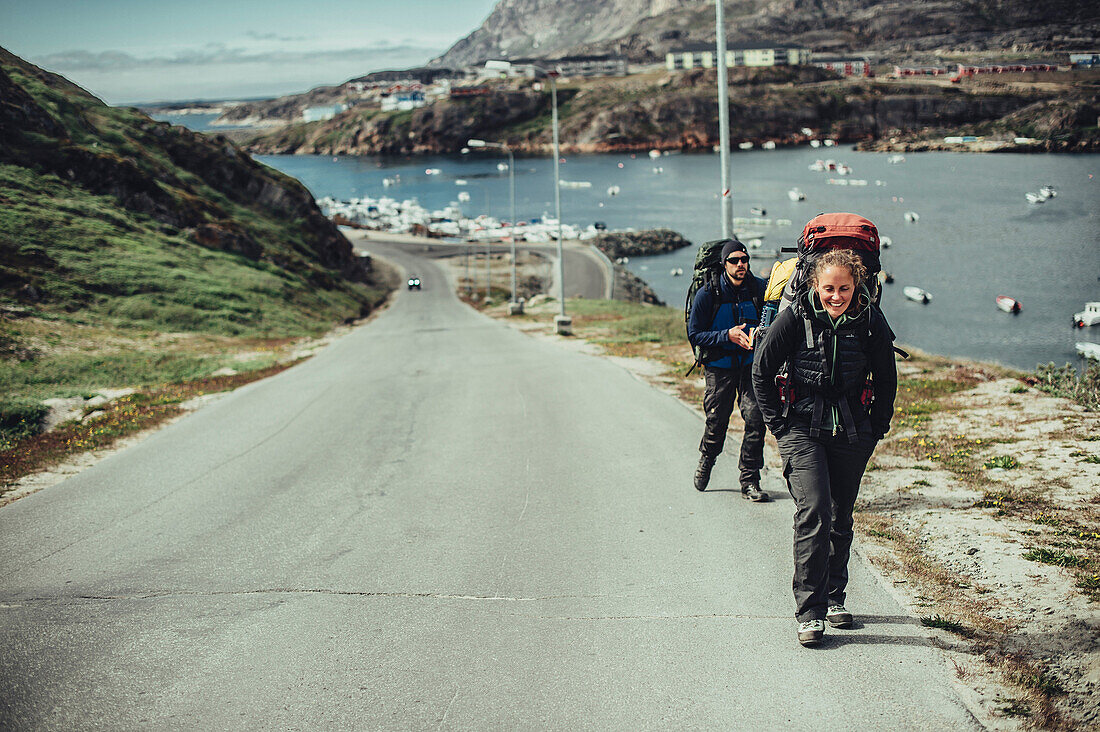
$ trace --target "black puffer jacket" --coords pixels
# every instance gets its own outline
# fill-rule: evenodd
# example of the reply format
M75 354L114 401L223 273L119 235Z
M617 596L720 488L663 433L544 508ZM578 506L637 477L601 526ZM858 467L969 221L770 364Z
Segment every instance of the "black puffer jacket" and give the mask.
M779 315L768 331L763 343L758 345L753 372L753 384L759 406L769 429L778 436L787 430L792 419L807 422L814 434L845 432L853 442L859 437L879 439L888 431L897 387L897 379L892 347L893 335L881 311L870 303L865 293L836 322L825 312L815 294L811 292ZM793 386L793 401L787 409L781 401L774 377L786 367ZM869 410L860 397L871 374L872 403Z

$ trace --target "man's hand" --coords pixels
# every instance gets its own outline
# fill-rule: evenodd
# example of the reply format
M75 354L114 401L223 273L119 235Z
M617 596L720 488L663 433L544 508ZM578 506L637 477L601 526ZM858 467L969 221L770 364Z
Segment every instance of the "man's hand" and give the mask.
M752 340L751 333L745 333L745 324L741 324L728 330L728 337L731 342L740 347L747 350L752 350Z

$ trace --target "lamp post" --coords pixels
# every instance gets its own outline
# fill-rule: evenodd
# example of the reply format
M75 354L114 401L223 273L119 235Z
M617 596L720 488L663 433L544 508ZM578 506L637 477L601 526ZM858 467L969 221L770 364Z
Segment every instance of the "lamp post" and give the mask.
M556 85L553 72L531 64L531 68L545 76L551 85L554 169L554 191L558 233L557 240L558 268L558 279L560 290L560 313L555 319L555 329L558 334L567 335L572 334L572 323L565 310L565 290L562 223L560 201L560 181L559 162L560 158L559 135L559 128ZM512 68L512 62L497 60L485 61L485 69L506 71Z
M509 161L510 201L511 221L509 237L511 245L511 257L512 261L510 314L522 314L522 308L517 301L517 282L515 231L516 221L515 200L514 153L507 144L490 142L478 139L470 139L467 144L469 148L487 148L500 149L507 153Z
M721 180L721 219L722 239L729 239L732 235L732 202L730 188L729 153L729 109L726 52L726 41L724 27L724 11L723 0L715 0L716 20L717 80L718 90Z

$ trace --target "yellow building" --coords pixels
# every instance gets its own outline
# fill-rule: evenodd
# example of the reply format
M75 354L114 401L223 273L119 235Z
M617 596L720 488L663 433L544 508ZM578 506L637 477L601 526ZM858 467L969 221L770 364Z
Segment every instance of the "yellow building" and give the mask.
M784 44L744 44L726 46L726 67L731 68L739 66L756 67L795 65L809 64L813 55L808 48ZM666 55L666 69L671 70L688 70L696 68L714 68L717 54L715 44L694 44L669 51Z

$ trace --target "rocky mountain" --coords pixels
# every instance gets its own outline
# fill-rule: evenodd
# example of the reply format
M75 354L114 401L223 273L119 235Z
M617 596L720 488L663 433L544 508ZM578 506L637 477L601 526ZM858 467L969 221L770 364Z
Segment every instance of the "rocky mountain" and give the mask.
M298 182L254 161L225 138L205 136L151 119L136 110L110 107L80 88L0 49L0 266L0 306L101 317L164 328L235 333L302 333L369 311L382 294L373 285L369 263L355 255L348 241L320 212L308 191Z
M1009 142L1018 136L1042 138L1042 150L1095 150L1100 143L1094 124L1100 101L1094 89L1074 89L1072 79L1054 89L1049 82L1019 89L998 81L954 85L941 82L840 79L816 66L730 70L731 135L734 142L806 144L805 127L814 135L861 143L922 135L942 137L969 126ZM551 146L548 95L526 82L500 86L486 96L445 100L419 109L397 113L353 109L325 122L293 125L252 139L245 147L256 153L377 154L454 153L471 137L506 141L516 152L545 153ZM559 89L562 150L572 152L643 151L652 149L709 150L719 141L715 73L712 69L569 82Z
M725 0L726 30L730 42L799 43L819 52L854 52L880 54L912 60L937 51L1049 52L1092 48L1100 34L1100 5L1092 0L921 0L902 2L895 0ZM431 64L458 67L494 58L536 57L546 59L585 53L623 53L636 62L662 61L669 48L693 42L714 42L714 5L710 0L671 0L644 2L625 0L501 0L482 26L456 43Z

